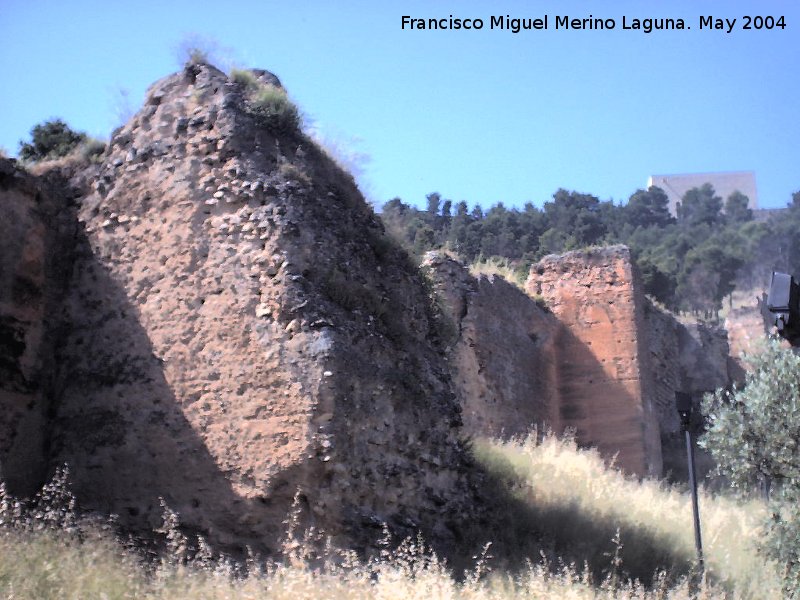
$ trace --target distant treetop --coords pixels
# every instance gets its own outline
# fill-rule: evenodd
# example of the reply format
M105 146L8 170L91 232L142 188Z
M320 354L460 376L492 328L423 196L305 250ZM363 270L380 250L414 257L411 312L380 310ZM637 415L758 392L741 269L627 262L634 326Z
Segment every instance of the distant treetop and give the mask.
M69 154L80 145L88 140L86 134L73 131L62 119L54 119L34 126L31 131L31 142L20 141L19 157L24 160L35 162L63 157Z

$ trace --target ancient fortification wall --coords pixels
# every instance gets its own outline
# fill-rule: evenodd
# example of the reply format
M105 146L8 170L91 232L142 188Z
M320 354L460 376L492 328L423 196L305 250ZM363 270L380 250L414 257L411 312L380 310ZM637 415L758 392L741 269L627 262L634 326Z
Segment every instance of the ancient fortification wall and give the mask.
M681 323L672 314L647 301L644 308L646 329L653 375L653 395L661 429L662 441L680 434L680 426L674 404L676 390L697 395L727 386L733 381L726 330L711 325L699 323Z
M557 376L558 415L557 428L573 428L580 443L595 445L607 457L618 453L618 464L629 472L644 475L659 475L661 470L661 453L658 421L650 388L651 374L644 335L644 298L626 246L605 248L546 257L532 268L525 286L530 295L541 296L563 325L555 344L555 361Z
M74 210L64 188L55 182L38 179L17 168L12 161L0 159L0 416L0 473L13 493L24 495L34 492L47 471L48 402L47 395L52 383L50 377L53 366L54 341L60 322L58 318L61 298L69 272L71 248L76 229Z
M525 434L534 429L574 430L580 444L595 447L632 474L660 475L665 447L670 470L680 466L683 441L674 404L676 390L694 394L698 402L702 392L729 385L732 378L725 331L706 324L685 324L644 297L627 248L619 246L547 257L532 267L526 286L527 294L497 276L472 276L464 266L440 253L428 253L423 266L429 273L453 329L448 346L448 364L463 410L464 427L473 436L508 436Z
M296 499L302 524L320 527L338 543L363 550L380 537L382 523L403 537L421 531L436 547L452 550L466 521L487 523L491 498L464 447L465 436L515 436L541 426L575 430L579 443L595 446L632 474L659 475L663 443L678 431L672 403L675 390L701 391L728 384L727 343L723 332L682 325L644 299L628 249L620 246L547 257L532 268L524 292L498 277L472 277L464 267L442 255L430 254L424 268L441 301L438 306L416 265L390 240L349 177L300 131L270 128L248 109L247 87L202 63L157 82L132 120L114 133L100 165L64 168L73 179L36 178L0 160L0 467L13 493L30 494L56 464L70 463L73 488L82 507L119 515L121 525L146 533L161 524L160 497L179 513L184 526L227 550L277 551L290 507ZM252 71L262 83L280 85L271 73Z
M481 275L475 278L461 264L440 253L428 253L422 267L428 271L454 329L447 354L450 371L462 406L464 427L473 436L508 437L528 434L535 426L542 431L557 419L555 380L554 345L560 325L553 315L538 305L520 289L499 277Z
M725 330L712 325L699 323L681 323L674 315L647 301L644 308L646 329L653 376L653 395L660 428L664 473L676 479L684 479L686 471L685 442L675 407L675 391L692 394L696 409L696 425L700 425L699 404L703 393L728 386L737 378L739 367L730 357L727 335ZM713 463L707 454L697 449L697 465L701 474L711 469Z
M357 548L379 538L381 522L401 536L423 531L432 543L446 546L475 506L460 434L460 411L441 352L431 302L416 267L384 234L383 228L347 176L299 131L269 129L248 112L244 87L209 65L194 65L151 86L143 109L114 134L90 187L78 201L73 253L66 290L55 307L45 306L50 231L37 212L30 192L4 197L2 225L14 231L2 236L2 326L9 329L2 365L17 383L3 388L0 448L6 478L15 476L13 456L29 455L28 446L43 447L47 465L70 463L73 489L83 507L118 514L123 525L146 532L161 522L160 496L180 514L182 523L227 550L275 551L294 497L298 499L302 524L318 526L341 542ZM44 401L36 387L48 310L62 326L49 370L50 394ZM266 82L278 83L270 73L252 72ZM25 485L42 483L29 470Z

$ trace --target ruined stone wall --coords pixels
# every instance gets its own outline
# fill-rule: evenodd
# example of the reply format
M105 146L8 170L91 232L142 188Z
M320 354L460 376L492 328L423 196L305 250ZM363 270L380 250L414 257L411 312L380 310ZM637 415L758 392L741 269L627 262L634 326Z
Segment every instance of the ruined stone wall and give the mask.
M62 317L70 324L59 349L50 461L71 463L76 496L85 507L119 514L123 525L147 531L160 523L159 496L180 514L183 524L228 549L274 551L284 532L283 522L296 495L304 524L322 528L336 540L357 548L379 538L381 522L402 536L422 530L433 543L446 545L471 510L471 492L465 477L465 455L459 435L460 412L437 341L437 328L425 286L407 256L390 241L350 179L299 131L271 131L247 111L245 88L209 65L195 65L152 86L141 111L112 137L92 193L81 200L75 266ZM263 80L278 83L269 73L253 72Z
M661 471L661 451L657 414L648 384L652 378L644 334L644 297L627 248L623 245L546 257L532 267L525 287L529 294L543 297L549 307L564 326L559 331L555 344L556 389L558 409L557 428L574 428L579 443L595 446L606 456L618 455L617 462L626 471L642 475L659 475Z
M647 301L644 307L646 332L653 376L653 394L663 441L680 435L680 426L675 408L675 392L680 391L692 394L698 398L705 392L729 386L733 379L730 369L730 355L726 330L709 324L697 323L682 323L671 313Z
M661 309L648 301L644 308L652 376L652 395L659 422L663 445L666 437L678 432L680 425L675 406L675 391L684 391L684 382L682 370L679 343L679 330L682 326L670 312Z
M665 475L672 480L683 481L687 480L685 441L675 406L675 391L692 394L694 405L694 428L702 428L702 417L699 409L703 393L730 386L739 376L740 369L730 355L726 330L709 324L697 323L683 323L673 314L656 306L648 301L645 306L646 331L653 373L653 390L660 429L663 461ZM713 458L701 448L696 448L696 467L701 478L714 468Z
M275 551L284 532L284 521L296 497L303 524L321 527L339 543L363 550L378 538L383 522L401 536L422 531L432 544L449 548L492 490L479 490L461 435L520 435L541 424L575 430L580 443L594 446L632 474L657 475L662 465L659 431L674 432L673 391L709 389L723 380L724 338L708 329L684 327L645 302L626 247L615 247L546 258L533 267L524 293L500 278L472 277L461 265L437 255L426 264L444 307L437 310L416 267L390 239L348 176L299 131L272 131L248 112L245 88L209 65L194 65L153 85L141 111L113 135L102 163L83 176L94 185L73 203L66 184L35 180L4 160L0 167L0 464L13 493L30 494L55 464L70 463L73 489L83 507L120 515L120 524L146 533L161 524L160 497L179 513L184 526L228 550ZM253 71L262 81L279 84L270 73ZM543 296L549 312L529 296Z
M760 290L753 290L749 292L738 292L734 295L744 300L743 305L730 310L725 320L724 326L728 334L731 358L734 362L732 368L736 370L736 381L743 381L745 365L741 358L743 354L750 354L759 352L768 335L774 328L774 319L767 309L767 292Z
M47 468L47 415L54 340L57 335L60 298L68 275L71 247L75 233L74 211L66 192L51 183L32 176L22 170L11 160L0 159L0 474L13 494L30 495L43 482Z
M661 473L662 458L673 473L684 465L683 441L674 402L676 390L694 394L698 403L703 392L729 385L733 378L726 334L722 329L703 323L684 323L643 296L627 248L621 246L549 257L532 267L525 294L499 277L472 277L466 268L441 253L429 253L422 266L429 271L433 284L453 328L448 349L448 362L463 409L464 426L471 435L492 437L516 435L543 425L559 431L574 429L580 443L598 447L608 457L618 456L617 463L629 472L650 475ZM548 310L538 306L543 298Z
M565 327L562 337L556 343L558 391L559 427L575 427L580 442L596 446L608 457L619 451L619 464L628 471L641 474L659 474L663 463L668 472L684 472L683 440L675 407L675 391L693 393L697 404L704 392L728 386L735 377L725 330L703 323L682 323L672 314L658 307L644 297L627 247L617 246L545 258L532 268L527 284L528 293L542 295Z
M559 324L553 315L539 306L525 293L500 277L482 275L474 278L463 265L442 254L429 252L422 266L429 272L453 329L448 351L448 363L462 407L465 430L472 436L505 437L524 435L537 428L541 431L553 425L556 418L554 343Z

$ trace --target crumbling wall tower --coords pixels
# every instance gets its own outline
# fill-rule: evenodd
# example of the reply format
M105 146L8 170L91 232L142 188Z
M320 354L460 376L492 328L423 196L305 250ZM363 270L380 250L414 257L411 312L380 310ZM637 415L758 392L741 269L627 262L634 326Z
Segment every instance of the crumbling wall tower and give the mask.
M579 443L595 446L606 456L617 455L617 464L625 470L643 476L660 476L662 463L658 420L647 382L652 380L644 319L644 295L628 249L622 245L613 247L572 252L559 256L547 256L532 268L525 287L530 295L543 297L563 326L558 332L555 344L556 394L558 407L554 425L557 430L573 428Z

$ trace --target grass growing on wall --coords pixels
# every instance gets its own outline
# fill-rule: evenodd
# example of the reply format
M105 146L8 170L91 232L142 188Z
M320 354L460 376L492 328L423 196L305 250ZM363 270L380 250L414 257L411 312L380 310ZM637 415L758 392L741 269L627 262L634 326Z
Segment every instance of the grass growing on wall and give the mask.
M469 265L469 273L475 277L484 276L499 276L511 283L523 291L525 291L524 287L527 276L527 269L505 258L497 257L484 258L474 262Z
M301 124L301 117L298 109L295 104L290 101L287 94L283 88L259 81L253 73L245 70L235 69L231 71L231 80L242 87L246 96L246 109L255 118L257 123L274 134L290 134L298 131Z

